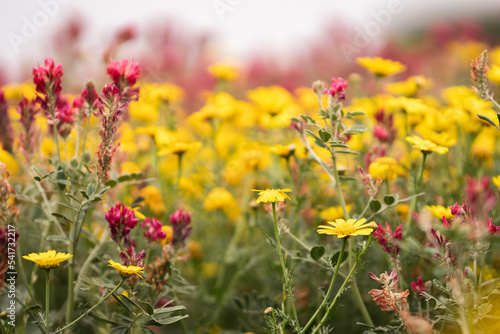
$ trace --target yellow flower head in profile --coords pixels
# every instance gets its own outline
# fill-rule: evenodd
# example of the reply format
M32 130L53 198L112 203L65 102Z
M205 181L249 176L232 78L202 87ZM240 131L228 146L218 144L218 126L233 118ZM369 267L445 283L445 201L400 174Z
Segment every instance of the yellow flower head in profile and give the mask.
M440 146L430 141L414 135L410 137L406 137L406 141L410 142L413 146L414 148L418 149L424 153L425 154L431 153L432 152L436 152L442 155L448 152L448 148L443 146Z
M434 217L441 219L442 219L444 215L446 220L451 219L455 217L452 213L450 208L438 205L434 206L435 205L428 206L430 205L426 205L426 207L431 213Z
M158 156L164 156L169 154L182 155L188 151L194 150L198 150L202 146L201 142L186 143L182 142L175 142L170 145L166 148L158 151Z
M285 201L285 199L287 199L291 200L285 192L291 192L291 190L289 189L272 189L260 190L252 189L252 191L256 191L259 192L259 196L257 199L257 203L275 202L279 201L280 202Z
M351 236L366 235L370 235L376 227L375 222L366 223L366 219L363 218L359 220L353 219L349 219L346 221L343 219L336 219L335 222L326 222L332 226L324 225L319 225L317 230L318 234L324 234L337 236L338 238L342 238Z
M407 68L399 62L381 58L382 57L369 58L371 57L361 57L356 59L359 64L367 69L371 72L378 76L383 77L396 74L404 71Z
M60 263L72 257L74 255L63 253L58 253L54 250L48 250L50 251L39 253L32 253L27 256L23 256L24 259L34 262L42 269L48 270L53 269L59 267Z
M376 179L377 178L391 182L397 178L398 174L398 165L397 161L393 158L389 157L379 157L373 162L369 166L369 172L372 177Z
M231 81L236 79L238 76L238 72L232 67L228 65L220 63L218 63L209 67L208 70L209 74L218 79L223 80Z
M144 272L144 270L142 267L134 266L126 266L116 262L112 260L108 260L109 266L110 266L114 268L118 271L120 276L124 279L130 278L134 275L136 275L142 278L144 278L139 274Z
M291 157L295 152L296 148L296 146L292 144L287 146L279 144L277 144L270 147L269 151L283 158L287 159Z

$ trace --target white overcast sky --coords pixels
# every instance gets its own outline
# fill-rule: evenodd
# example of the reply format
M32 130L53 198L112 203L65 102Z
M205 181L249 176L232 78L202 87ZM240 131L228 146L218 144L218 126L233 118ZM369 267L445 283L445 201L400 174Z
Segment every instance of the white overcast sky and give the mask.
M240 57L252 50L264 46L276 49L286 49L297 41L306 39L327 25L338 21L362 28L366 22L374 19L374 13L388 8L390 1L400 3L401 11L396 15L392 15L386 29L399 29L410 24L423 24L449 14L466 16L478 12L494 12L500 19L500 0L494 0L315 0L311 1L297 0L150 0L143 1L131 0L32 0L12 1L2 0L0 14L0 65L7 67L10 73L15 75L24 60L44 57L43 44L62 23L77 13L84 17L90 27L90 35L93 43L115 28L133 22L139 29L145 29L152 20L163 20L185 25L188 30L213 31L230 56ZM16 50L11 41L14 35L23 37L22 30L28 20L32 24L36 17L42 20L37 32L25 39ZM53 11L47 21L43 23L44 4Z

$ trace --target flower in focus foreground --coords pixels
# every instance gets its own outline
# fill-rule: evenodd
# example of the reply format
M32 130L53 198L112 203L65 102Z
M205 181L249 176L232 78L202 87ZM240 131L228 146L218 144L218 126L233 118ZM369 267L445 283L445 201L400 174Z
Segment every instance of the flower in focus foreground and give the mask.
M24 259L34 262L39 265L39 267L43 269L48 270L59 267L60 263L72 257L74 255L63 253L57 253L54 249L49 251L40 253L32 253L27 256L23 256Z
M134 275L136 275L142 278L144 278L139 274L144 272L144 269L140 267L136 266L126 266L116 262L112 260L108 260L109 266L110 266L116 269L119 273L122 278L126 279L131 277Z
M369 58L371 57L361 57L356 59L359 64L367 69L371 72L378 76L383 77L390 75L396 74L403 71L407 68L399 62L381 58L382 57Z
M326 222L332 226L323 225L319 225L317 230L318 234L324 234L337 236L338 238L342 238L351 236L364 235L370 235L377 226L373 221L369 223L365 223L367 219L363 219L358 220L354 219L349 219L346 221L343 219L336 219L335 222Z
M287 192L291 192L291 190L289 189L272 189L260 190L252 189L252 191L257 191L259 192L257 202L258 203L275 202L277 201L282 202L286 200L284 199L287 199L292 200L284 193Z
M436 152L442 155L448 152L448 148L443 146L440 146L428 140L426 140L418 136L412 136L410 137L406 137L406 141L410 142L413 146L414 148L418 149L424 153L425 154L433 152Z

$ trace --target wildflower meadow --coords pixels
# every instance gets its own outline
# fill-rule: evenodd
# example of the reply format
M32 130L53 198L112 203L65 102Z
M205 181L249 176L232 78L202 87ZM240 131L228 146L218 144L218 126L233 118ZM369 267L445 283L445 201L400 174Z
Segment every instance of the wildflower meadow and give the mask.
M62 53L34 62L28 81L2 85L0 95L0 333L296 333L303 334L348 333L500 333L500 228L499 203L500 180L499 121L500 47L493 43L449 40L442 53L423 57L417 74L410 57L353 55L350 75L324 69L314 80L299 79L295 86L281 85L276 75L252 81L243 66L217 61L202 66L198 80L181 80L182 72L154 81L138 57L117 57L120 46L133 36L125 30L104 56L101 73L88 80L76 83ZM204 89L193 90L200 77L208 83Z

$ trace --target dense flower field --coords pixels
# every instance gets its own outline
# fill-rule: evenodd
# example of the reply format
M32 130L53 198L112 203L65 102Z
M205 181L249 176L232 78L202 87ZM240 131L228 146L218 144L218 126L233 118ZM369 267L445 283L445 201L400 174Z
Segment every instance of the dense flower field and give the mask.
M2 333L356 333L496 333L500 331L500 266L498 193L500 188L499 150L496 146L500 133L500 107L493 96L500 82L500 47L482 52L484 44L472 43L448 48L448 55L460 54L455 69L470 69L464 82L416 74L406 75L407 65L399 60L360 56L355 60L360 72L343 79L333 72L331 81L304 82L293 90L277 85L244 86L239 68L219 62L205 69L215 82L213 89L203 91L197 103L183 85L142 79L142 65L132 59L107 62L107 78L80 84L79 92L62 89L67 76L56 58L34 65L30 82L4 85L0 91L0 317Z

